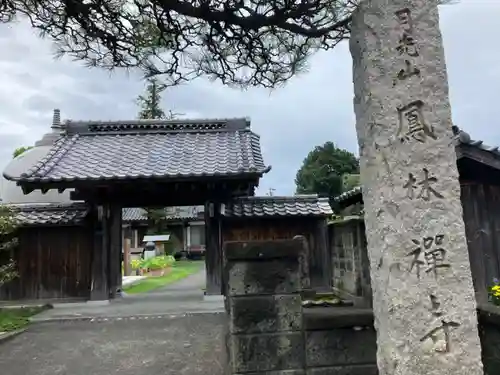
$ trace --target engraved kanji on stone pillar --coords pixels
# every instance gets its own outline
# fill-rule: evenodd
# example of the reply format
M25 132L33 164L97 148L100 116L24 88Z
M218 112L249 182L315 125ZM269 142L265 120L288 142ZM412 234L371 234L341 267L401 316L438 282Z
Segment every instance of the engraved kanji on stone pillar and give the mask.
M356 122L360 153L366 228L373 295L373 303L378 340L378 366L380 375L482 375L481 350L477 327L476 307L461 204L456 155L451 140L453 136L444 51L439 27L438 0L364 0L353 16L350 46L353 59Z

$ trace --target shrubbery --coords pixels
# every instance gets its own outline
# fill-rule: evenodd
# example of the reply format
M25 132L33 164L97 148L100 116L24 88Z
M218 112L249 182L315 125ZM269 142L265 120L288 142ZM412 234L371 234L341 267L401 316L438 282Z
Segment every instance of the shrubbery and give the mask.
M16 265L12 257L13 250L15 250L18 244L18 240L16 236L15 237L17 225L14 211L7 206L1 204L0 209L0 286L19 276L16 269Z
M152 258L146 259L135 259L131 261L131 268L135 270L140 269L158 270L166 268L173 265L175 262L175 258L169 254L165 256L157 256Z
M489 287L489 298L492 303L497 306L500 306L500 282L496 277L493 281L493 285Z

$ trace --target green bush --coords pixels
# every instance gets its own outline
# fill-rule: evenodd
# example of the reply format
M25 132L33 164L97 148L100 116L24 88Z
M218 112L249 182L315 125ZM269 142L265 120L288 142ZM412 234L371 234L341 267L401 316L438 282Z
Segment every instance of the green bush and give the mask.
M165 268L171 266L175 263L175 259L173 256L167 255L165 256L159 256L145 260L141 260L140 268L144 269L157 270Z
M488 289L489 299L494 305L499 306L500 306L500 280L494 277L493 281L493 285L491 285Z
M131 264L131 268L132 270L136 270L141 268L141 259L132 259L130 263Z

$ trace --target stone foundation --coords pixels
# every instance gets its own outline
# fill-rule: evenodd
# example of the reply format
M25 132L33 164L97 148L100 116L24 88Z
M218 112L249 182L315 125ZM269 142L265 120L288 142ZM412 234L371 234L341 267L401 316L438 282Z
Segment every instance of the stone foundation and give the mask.
M225 247L226 263L225 278L227 282L226 308L229 317L227 337L227 346L229 362L228 374L302 375L305 364L305 344L304 340L300 291L310 283L305 272L307 255L301 240L286 241L238 243L227 243Z
M344 307L324 307L302 308L301 292L308 289L309 281L304 261L305 253L300 240L289 241L230 243L225 246L226 262L225 279L227 283L226 309L228 314L226 341L229 365L226 374L231 375L378 375L376 360L376 332L373 327L373 311L368 308ZM485 375L500 375L500 308L493 306L484 306L478 310L480 334Z

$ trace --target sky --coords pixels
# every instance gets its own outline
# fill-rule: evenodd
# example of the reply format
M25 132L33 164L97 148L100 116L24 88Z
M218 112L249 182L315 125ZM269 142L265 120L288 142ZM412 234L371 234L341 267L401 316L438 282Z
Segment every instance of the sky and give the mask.
M243 91L200 79L164 92L163 106L192 118L250 117L253 131L260 135L264 162L273 168L261 181L258 194L266 194L272 187L275 195L289 195L295 192L294 178L308 152L318 145L330 141L358 155L353 107L352 64L347 42L342 43L333 51L319 52L311 59L308 72L295 77L284 87L272 91L258 88ZM31 145L49 131L53 109L60 108L62 119L85 120L124 120L137 118L135 99L143 90L144 84L139 73L121 71L109 72L85 67L80 63L65 58L55 61L50 41L40 39L35 32L24 23L0 25L0 165L2 170L11 158L12 151L19 146ZM457 4L440 7L441 27L444 40L454 124L469 132L474 139L480 139L491 145L500 145L500 125L496 122L500 84L500 51L497 44L500 39L500 27L495 24L500 17L500 0L462 0Z

